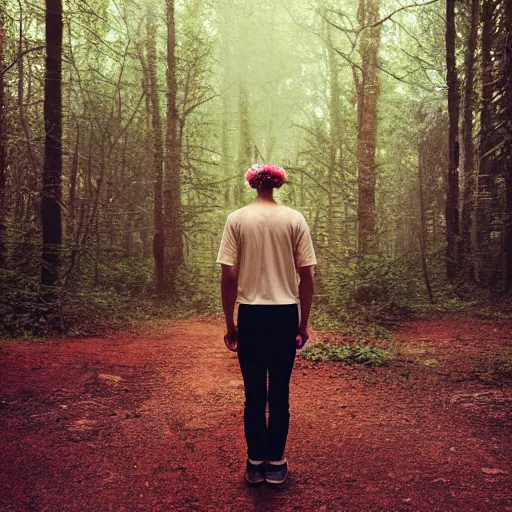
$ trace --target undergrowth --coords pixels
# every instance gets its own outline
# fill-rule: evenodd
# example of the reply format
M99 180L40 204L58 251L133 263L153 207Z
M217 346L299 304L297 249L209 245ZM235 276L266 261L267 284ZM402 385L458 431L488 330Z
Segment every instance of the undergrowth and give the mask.
M116 262L113 256L105 255L95 267L85 256L82 263L62 287L55 287L56 307L52 307L44 298L36 269L14 266L10 269L0 269L0 336L29 338L56 335L84 336L100 334L108 331L130 328L143 320L183 318L206 314L222 315L220 291L220 269L214 265L187 265L179 268L175 280L175 294L160 300L154 294L153 261L126 259ZM332 266L329 275L320 266L317 272L317 286L310 319L313 330L335 332L351 341L364 343L391 339L391 332L405 320L451 316L470 316L486 319L503 319L512 317L512 296L497 296L489 290L476 289L466 284L462 294L461 288L436 281L433 286L435 303L429 305L420 281L404 259L366 259L358 264ZM364 359L365 350L348 356L339 347L336 354L329 353L326 358ZM368 356L368 361L380 360L379 352Z
M57 286L53 291L53 304L48 304L37 278L28 277L16 271L0 269L0 336L28 339L62 335L73 336L99 335L110 331L131 328L145 320L182 317L192 313L190 309L170 300L163 300L127 289L120 291L113 288L88 286L79 288L67 289Z
M315 362L326 362L330 361L337 362L343 362L349 364L360 364L370 366L379 366L388 363L394 356L392 350L378 347L374 345L358 343L350 344L334 344L326 342L319 342L309 347L305 348L302 354L305 359Z

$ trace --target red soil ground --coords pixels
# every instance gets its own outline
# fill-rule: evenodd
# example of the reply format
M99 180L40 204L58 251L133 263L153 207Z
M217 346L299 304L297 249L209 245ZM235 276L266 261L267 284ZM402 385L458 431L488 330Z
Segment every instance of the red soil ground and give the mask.
M292 378L291 425L287 453L290 463L289 480L280 488L248 487L243 480L245 445L243 435L243 387L235 355L223 348L223 325L215 320L198 319L148 327L99 339L0 342L0 511L106 512L223 511L512 511L512 383L493 374L495 355L512 347L512 321L455 320L412 322L396 333L398 356L390 366L380 368L350 367L337 363L312 363L298 357Z

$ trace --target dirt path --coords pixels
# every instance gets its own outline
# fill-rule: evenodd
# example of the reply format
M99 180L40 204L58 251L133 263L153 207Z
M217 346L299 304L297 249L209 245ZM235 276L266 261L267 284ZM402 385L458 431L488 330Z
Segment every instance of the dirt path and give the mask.
M166 324L100 339L36 342L0 341L0 511L100 512L235 511L512 511L512 385L494 380L490 368L496 353L512 347L512 323L462 320L411 323L397 334L399 356L391 366L379 369L353 368L338 364L314 364L298 358L292 380L292 420L287 453L291 467L289 481L281 488L249 487L242 481L245 452L242 421L243 389L236 358L222 346L223 325L215 321L197 320Z

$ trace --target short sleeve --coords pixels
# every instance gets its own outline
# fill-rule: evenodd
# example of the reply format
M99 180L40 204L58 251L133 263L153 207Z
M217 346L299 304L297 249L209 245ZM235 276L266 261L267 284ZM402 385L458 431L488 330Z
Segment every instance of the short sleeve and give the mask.
M312 266L317 264L317 262L312 240L309 227L304 217L300 215L294 249L294 256L296 267Z
M232 266L236 266L238 251L238 244L237 242L238 238L236 234L235 225L232 214L230 214L227 219L224 229L216 263Z

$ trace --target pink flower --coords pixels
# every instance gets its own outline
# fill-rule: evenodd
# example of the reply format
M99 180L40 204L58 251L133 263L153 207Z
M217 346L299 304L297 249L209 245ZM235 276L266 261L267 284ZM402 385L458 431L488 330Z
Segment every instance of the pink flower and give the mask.
M280 188L284 183L286 179L286 172L280 167L276 165L264 164L266 165L255 164L246 172L246 179L251 187L257 189L265 187L274 188Z

